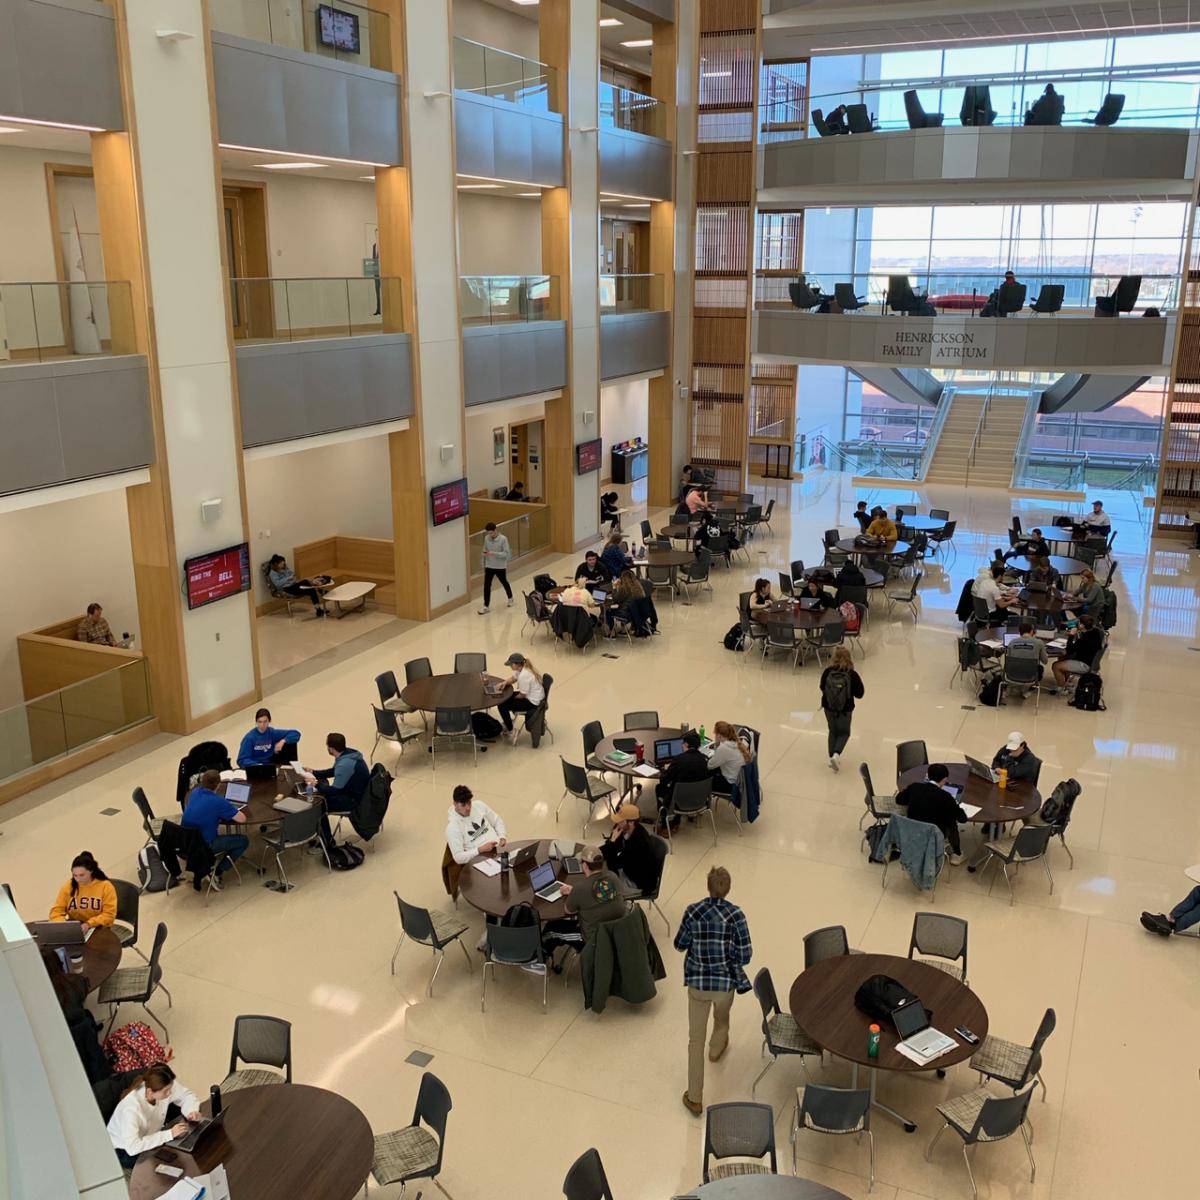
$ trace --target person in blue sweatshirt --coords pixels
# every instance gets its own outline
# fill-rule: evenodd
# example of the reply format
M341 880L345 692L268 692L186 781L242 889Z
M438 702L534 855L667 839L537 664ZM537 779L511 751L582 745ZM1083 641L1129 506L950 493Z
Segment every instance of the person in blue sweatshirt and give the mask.
M271 726L271 712L265 707L257 710L255 717L255 727L244 736L240 744L237 760L238 767L257 766L296 761L296 745L302 736L298 730L278 729Z
M360 751L347 747L345 736L338 732L327 733L326 746L334 761L332 768L305 771L307 782L316 784L320 793L325 798L326 814L322 818L322 837L328 847L333 841L327 813L343 814L353 811L365 793L371 773Z
M244 854L249 844L248 838L242 833L221 833L219 826L245 823L245 814L239 807L216 791L222 781L218 770L207 770L201 775L199 783L188 795L184 812L180 822L181 827L197 829L220 863L213 885L216 890L221 890L221 876L239 858Z

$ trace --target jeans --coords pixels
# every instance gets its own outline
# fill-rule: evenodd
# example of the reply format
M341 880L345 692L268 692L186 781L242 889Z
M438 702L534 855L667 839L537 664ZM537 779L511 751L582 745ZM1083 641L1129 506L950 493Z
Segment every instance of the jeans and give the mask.
M940 827L944 837L946 845L951 852L956 855L961 854L960 830L956 822Z
M321 605L319 592L310 585L306 585L299 583L294 583L279 589L284 594L295 597L309 597L315 609L320 609Z
M1176 932L1200 923L1200 885L1190 891L1186 898L1172 909L1170 915Z
M828 756L841 755L850 737L852 716L852 710L836 713L823 708L828 727Z
M219 874L223 874L234 862L244 854L249 845L249 840L247 836L242 834L220 834L209 843L210 848L218 860L225 859L220 865Z
M498 709L506 729L511 732L514 727L512 717L513 713L528 713L538 707L523 695L515 695L510 699L499 704Z
M343 790L326 785L319 785L319 791L324 801L324 811L321 818L321 837L327 848L332 845L333 837L328 814L340 815L352 812L357 806L361 797L355 797Z
M484 606L488 606L490 602L493 580L498 579L510 601L514 597L507 578L506 568L484 568L483 600Z
M709 1050L710 1059L718 1058L728 1044L731 1007L736 991L708 991L689 987L688 1099L695 1104L702 1104L705 1067L704 1059L709 1010L713 1015L713 1027Z

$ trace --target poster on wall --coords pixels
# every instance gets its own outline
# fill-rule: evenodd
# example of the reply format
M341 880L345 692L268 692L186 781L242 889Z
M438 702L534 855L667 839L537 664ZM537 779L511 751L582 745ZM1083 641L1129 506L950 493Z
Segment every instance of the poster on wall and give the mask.
M882 322L876 334L876 358L889 365L904 366L928 365L942 367L955 366L990 367L995 363L996 327L990 322L966 319L946 321L940 318L918 324L910 319Z
M499 465L504 463L505 457L505 444L506 440L505 429L502 427L493 428L493 461L494 465Z

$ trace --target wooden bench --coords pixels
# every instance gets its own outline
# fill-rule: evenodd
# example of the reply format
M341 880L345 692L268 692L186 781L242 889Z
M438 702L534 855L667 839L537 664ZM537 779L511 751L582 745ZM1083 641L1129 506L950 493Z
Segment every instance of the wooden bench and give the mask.
M377 584L373 597L380 610L395 612L394 550L392 540L335 535L293 548L292 567L298 578L310 578L316 575L329 575L339 584L349 581L365 581ZM268 611L280 607L282 602L274 601L269 605L261 606L259 611Z

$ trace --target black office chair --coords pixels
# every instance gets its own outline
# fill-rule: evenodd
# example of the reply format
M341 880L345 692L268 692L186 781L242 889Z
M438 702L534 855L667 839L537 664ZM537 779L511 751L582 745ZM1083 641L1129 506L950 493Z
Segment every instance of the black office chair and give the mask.
M963 126L991 126L994 122L997 114L990 104L990 87L986 85L967 85L964 89L964 94L960 114L960 121Z
M833 136L833 131L827 126L823 112L820 108L814 108L811 113L812 124L820 137L824 137Z
M1005 317L1012 313L1018 313L1025 305L1027 290L1026 285L1014 282L1002 284L996 291L996 307L998 316Z
M1116 124L1124 108L1126 98L1124 94L1107 93L1100 108L1094 117L1085 119L1084 123L1090 123L1096 126L1108 127Z
M823 303L824 298L821 294L810 287L805 276L801 275L796 282L788 284L788 293L794 307L800 309L812 309Z
M863 298L855 295L853 283L836 283L834 294L836 304L844 312L852 312L864 307Z
M890 275L888 279L887 304L892 311L910 315L920 312L928 302L927 295L918 295L913 291L907 275Z
M872 133L876 131L866 103L846 105L846 114L850 132L854 134Z
M578 1158L569 1169L563 1183L563 1195L566 1200L614 1200L599 1154L595 1148L591 1148Z
M942 126L945 116L941 113L926 113L921 104L916 90L909 90L904 93L903 98L909 126L912 129L937 128Z
M1138 298L1142 279L1140 275L1121 276L1113 293L1105 297L1096 297L1094 315L1098 317L1105 316L1114 317L1123 312L1131 312Z
M1065 286L1057 284L1043 284L1040 288L1038 295L1030 306L1032 312L1040 314L1051 314L1061 311L1065 294Z
M1065 110L1065 98L1058 93L1052 84L1047 84L1044 92L1027 110L1024 117L1024 126L1040 126L1044 127L1061 126Z

